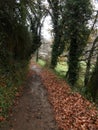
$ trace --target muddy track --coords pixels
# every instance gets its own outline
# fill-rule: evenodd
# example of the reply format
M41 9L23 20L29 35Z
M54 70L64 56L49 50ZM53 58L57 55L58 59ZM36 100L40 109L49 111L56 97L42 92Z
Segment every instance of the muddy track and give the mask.
M58 130L57 125L54 118L54 114L51 106L48 100L47 93L41 81L41 79L38 75L37 72L38 74L40 70L39 70L35 68L31 68L34 69L36 72L36 74L33 74L28 80L25 85L23 95L20 97L18 105L14 106L12 110L12 114L9 118L8 120L2 128L0 128L0 130Z

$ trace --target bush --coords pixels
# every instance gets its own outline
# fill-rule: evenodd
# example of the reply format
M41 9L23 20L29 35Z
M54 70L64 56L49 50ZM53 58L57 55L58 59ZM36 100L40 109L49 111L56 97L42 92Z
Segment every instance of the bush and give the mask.
M28 70L28 61L20 61L16 63L11 65L8 64L7 67L8 68L6 68L2 66L0 68L1 68L0 73L0 117L2 117L6 118L8 114L9 109L13 103L13 101L17 91L19 90L19 88L21 85L25 80Z
M15 87L14 90L11 86L11 88L5 87L0 86L0 109L1 111L0 116L2 116L6 118L8 113L8 111L13 102L14 97L16 89L15 91Z

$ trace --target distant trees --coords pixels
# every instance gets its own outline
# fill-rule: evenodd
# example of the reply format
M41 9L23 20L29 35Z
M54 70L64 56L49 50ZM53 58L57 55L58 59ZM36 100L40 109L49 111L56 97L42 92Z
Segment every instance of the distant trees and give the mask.
M44 6L43 1L44 0L31 0L28 4L29 12L28 19L29 17L30 25L30 29L32 33L33 41L32 49L32 53L36 51L36 49L40 47L41 43L41 32L42 28L45 18L47 15L47 11Z

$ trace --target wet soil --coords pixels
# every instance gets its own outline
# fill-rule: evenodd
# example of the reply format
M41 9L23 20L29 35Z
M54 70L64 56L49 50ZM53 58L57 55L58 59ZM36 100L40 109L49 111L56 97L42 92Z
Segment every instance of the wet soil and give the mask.
M53 110L51 104L49 103L47 95L48 95L47 92L44 87L41 80L40 76L38 74L41 70L36 68L36 66L34 66L33 65L32 70L37 72L29 77L29 78L26 82L23 92L23 95L19 98L18 103L17 105L13 107L12 112L12 113L6 122L0 130L58 130L56 122L55 122Z

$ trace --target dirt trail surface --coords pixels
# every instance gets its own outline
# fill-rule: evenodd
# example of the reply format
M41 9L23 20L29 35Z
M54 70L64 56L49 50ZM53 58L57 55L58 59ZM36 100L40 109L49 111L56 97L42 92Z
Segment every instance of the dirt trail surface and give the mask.
M23 95L19 98L18 103L18 105L14 106L12 110L12 113L8 120L2 128L0 128L0 130L58 130L57 125L54 119L54 114L52 108L52 107L49 103L47 96L47 92L44 87L41 80L40 76L38 74L40 73L41 69L37 68L36 66L32 66L32 70L27 82L26 83L23 91ZM36 71L37 72L32 72L32 71Z
M98 111L95 106L81 95L79 93L72 91L69 85L63 80L57 77L51 70L47 69L41 69L38 65L31 61L30 67L30 71L28 77L28 81L27 81L23 91L24 91L23 94L20 99L19 97L19 101L18 105L14 106L11 117L10 117L8 122L6 122L6 125L1 129L0 130L98 130ZM52 106L48 103L51 102Z

